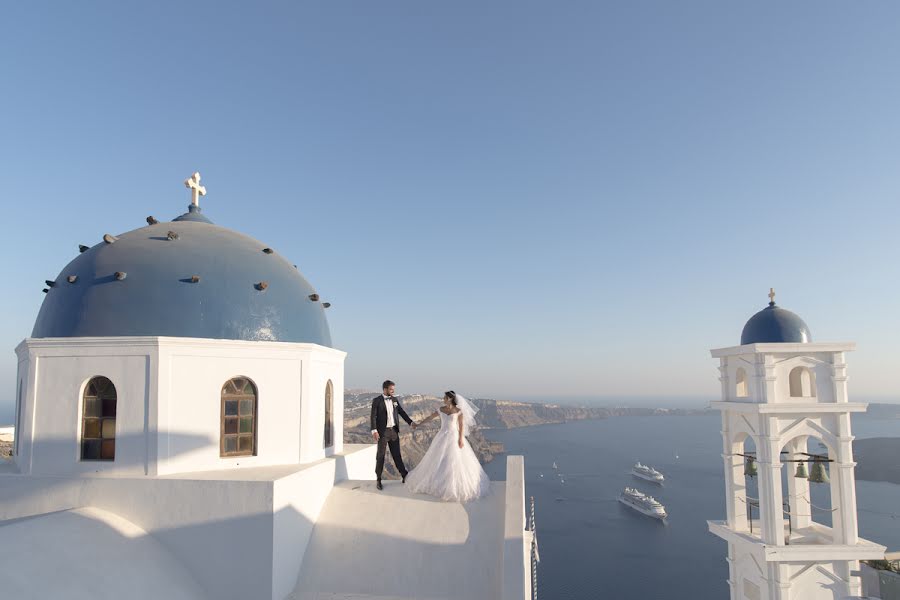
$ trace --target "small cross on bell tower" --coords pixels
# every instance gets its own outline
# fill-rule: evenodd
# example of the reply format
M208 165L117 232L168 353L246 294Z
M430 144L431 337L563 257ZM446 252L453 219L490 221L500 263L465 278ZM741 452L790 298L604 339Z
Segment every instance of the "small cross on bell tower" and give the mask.
M770 306L774 306L775 304L775 295L774 288L770 288L770 292L769 292L768 296L770 300Z
M191 190L192 196L191 205L195 207L199 207L199 196L206 196L206 190L205 186L200 185L200 181L201 177L199 172L194 172L192 176L184 181L185 186Z

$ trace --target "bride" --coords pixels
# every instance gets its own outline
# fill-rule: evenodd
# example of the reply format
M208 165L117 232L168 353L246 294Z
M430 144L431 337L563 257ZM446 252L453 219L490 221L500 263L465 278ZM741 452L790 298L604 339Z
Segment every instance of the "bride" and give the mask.
M465 436L465 430L475 425L474 416L479 410L462 396L452 391L447 391L443 399L444 405L417 424L418 426L440 416L441 427L421 461L406 477L406 484L412 492L432 495L446 501L466 502L482 497L488 493L490 482Z

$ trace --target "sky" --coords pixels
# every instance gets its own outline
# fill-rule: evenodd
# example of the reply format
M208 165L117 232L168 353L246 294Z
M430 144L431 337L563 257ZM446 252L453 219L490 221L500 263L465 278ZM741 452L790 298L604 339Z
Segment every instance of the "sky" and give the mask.
M216 223L252 235L291 259L331 306L328 315L335 346L347 352L346 387L377 389L384 378L397 380L399 392L438 392L449 387L473 397L519 398L712 399L720 392L710 348L737 345L744 322L765 305L774 286L779 304L803 316L817 341L856 341L859 349L849 357L851 396L865 401L900 399L898 228L900 186L900 2L723 3L719 2L514 2L56 2L5 3L0 11L0 189L5 224L0 328L0 406L15 394L15 346L30 333L45 287L77 253L77 245L140 227L147 215L172 219L190 202L182 180L198 169L209 192L201 206Z

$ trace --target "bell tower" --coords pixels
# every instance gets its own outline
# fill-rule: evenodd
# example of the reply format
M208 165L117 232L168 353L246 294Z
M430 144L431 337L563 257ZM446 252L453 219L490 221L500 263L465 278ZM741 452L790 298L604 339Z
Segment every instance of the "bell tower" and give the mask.
M747 321L739 345L710 351L719 361L722 400L711 405L721 411L726 502L726 521L708 521L710 531L728 542L729 583L731 600L837 600L860 595L859 559L883 559L884 547L858 537L851 425L851 413L865 411L867 404L848 401L846 353L856 348L854 343L813 343L808 327L798 315L775 305L774 290L770 290L770 304ZM810 486L827 486L831 502L813 501Z

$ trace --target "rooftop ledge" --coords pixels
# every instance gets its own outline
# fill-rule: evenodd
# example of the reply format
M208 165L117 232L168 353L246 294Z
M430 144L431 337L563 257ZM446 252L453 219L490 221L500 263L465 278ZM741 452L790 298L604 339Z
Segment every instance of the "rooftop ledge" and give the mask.
M831 528L815 523L808 527L788 533L787 520L785 527L785 535L790 537L791 544L782 546L763 544L758 533L758 521L754 521L754 533L733 530L723 521L707 521L709 531L728 542L755 546L758 548L757 555L767 562L784 561L794 561L798 562L811 561L846 560L874 560L883 559L886 547L859 537L858 544L852 545L827 543L831 536Z
M811 343L758 343L719 348L710 350L711 356L715 358L745 354L761 353L782 354L807 354L821 352L845 352L855 350L856 344L852 342L825 342Z
M34 477L42 479L86 479L157 480L218 481L273 482L291 475L312 469L333 460L346 464L348 460L374 460L375 444L344 444L343 451L308 463L296 464L268 465L199 471L171 473L155 476L137 475L132 473L122 474L112 472L90 473L70 473L39 475ZM0 459L0 478L7 475L27 478L31 476L21 475L13 460ZM368 458L364 453L372 454Z

